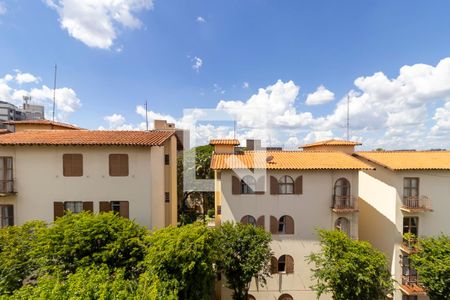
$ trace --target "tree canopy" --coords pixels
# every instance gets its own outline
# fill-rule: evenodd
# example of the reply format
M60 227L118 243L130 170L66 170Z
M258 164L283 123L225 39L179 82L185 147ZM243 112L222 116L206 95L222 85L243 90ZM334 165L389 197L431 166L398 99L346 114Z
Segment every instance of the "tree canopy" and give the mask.
M375 249L367 242L354 240L348 237L345 233L335 230L331 231L319 230L319 235L321 250L319 253L314 253L307 257L307 261L315 266L312 270L315 283L311 288L316 291L318 299L323 293L330 293L334 300L341 300L386 299L386 297L393 289L393 282L387 264L387 260L383 253Z
M410 257L412 263L412 267L415 268L419 275L420 281L427 293L430 299L440 299L445 300L450 299L450 237L442 234L436 237L420 238L416 247L418 251L411 254Z

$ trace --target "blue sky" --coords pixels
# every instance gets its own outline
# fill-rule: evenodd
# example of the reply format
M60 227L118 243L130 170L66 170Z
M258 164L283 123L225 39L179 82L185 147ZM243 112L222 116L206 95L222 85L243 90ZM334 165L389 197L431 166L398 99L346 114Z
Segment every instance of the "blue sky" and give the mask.
M262 137L267 143L291 146L323 138L344 137L341 99L351 94L352 138L363 141L369 147L402 148L450 147L450 62L445 58L450 57L450 1L304 1L230 0L224 1L120 0L114 7L105 0L52 0L36 1L0 0L0 88L0 99L20 104L21 94L30 93L36 101L51 105L50 93L53 83L53 64L58 63L58 83L59 119L93 129L101 128L121 129L142 128L143 116L136 107L149 100L150 119L168 115L183 127L183 108L216 108L219 102L237 117L240 137ZM230 136L230 126L205 124L199 134L203 140L216 135ZM273 122L268 123L270 133L252 128L253 124L262 122L254 112L256 107L263 107L261 114ZM413 65L402 74L399 78L400 67ZM310 97L309 105L304 101L319 88L319 93ZM364 77L356 86L355 79ZM374 76L378 71L386 76ZM238 112L246 108L250 113Z

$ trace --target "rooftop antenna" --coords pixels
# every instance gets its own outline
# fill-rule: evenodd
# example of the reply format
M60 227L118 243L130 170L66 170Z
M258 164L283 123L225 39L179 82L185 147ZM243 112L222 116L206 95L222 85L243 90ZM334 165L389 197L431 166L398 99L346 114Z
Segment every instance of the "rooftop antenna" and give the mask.
M146 131L150 130L149 129L148 118L148 104L146 99L145 104L145 109L146 115L145 113L146 121Z
M24 102L24 109L26 108L29 103L30 100L31 102L32 97L30 96L25 96L24 94L23 98Z
M236 120L233 120L233 139L236 139Z
M53 96L53 105L52 120L55 121L55 117L56 101L56 88L57 70L57 66L55 63L54 70L54 79Z
M350 95L347 95L347 121L346 125L347 133L347 138L348 142L350 139L349 135L350 135L349 127L350 125L350 121L349 108L350 102L349 104L350 99Z

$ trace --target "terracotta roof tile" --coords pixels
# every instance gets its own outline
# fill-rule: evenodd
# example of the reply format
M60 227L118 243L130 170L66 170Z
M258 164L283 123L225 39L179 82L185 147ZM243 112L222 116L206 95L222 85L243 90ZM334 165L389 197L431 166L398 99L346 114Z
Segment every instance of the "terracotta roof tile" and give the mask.
M368 152L358 152L354 153L355 156L359 156L379 165L386 167L392 170L450 170L450 151L372 151Z
M246 151L241 154L213 154L211 164L211 169L240 169L244 168L255 169L261 168L272 169L300 169L305 170L328 169L373 169L372 167L353 157L342 152L314 152L292 151Z
M209 144L212 145L234 145L236 146L240 144L239 140L235 139L212 139Z
M70 129L82 129L78 127L70 124L52 121L50 120L20 120L18 121L6 121L2 123L5 124L9 124L13 125L20 124L27 124L33 125L31 124L42 125L50 125L67 128Z
M112 145L135 146L157 146L161 145L170 137L175 134L175 130L132 131L100 131L78 130L26 130L24 131L2 135L0 135L0 145L63 145L67 146L76 145Z
M333 139L329 140L326 140L313 143L304 145L299 148L306 148L318 146L351 146L362 145L362 143L358 142L344 140L340 140Z

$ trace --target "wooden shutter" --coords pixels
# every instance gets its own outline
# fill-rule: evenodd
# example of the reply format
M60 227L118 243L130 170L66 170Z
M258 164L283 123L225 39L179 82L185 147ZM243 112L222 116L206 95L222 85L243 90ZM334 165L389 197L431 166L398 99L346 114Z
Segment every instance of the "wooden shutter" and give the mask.
M129 163L128 154L110 154L109 157L109 175L112 176L128 176L129 174Z
M261 227L261 228L265 229L265 219L264 215L259 217L258 218L256 223L257 227Z
M120 210L119 214L120 216L125 218L129 218L129 202L127 201L120 201Z
M82 176L83 174L83 158L82 154L63 154L63 176Z
M93 202L89 201L85 201L87 202L83 202L83 210L89 212L93 212Z
M248 215L246 215L242 217L240 221L240 223L245 224L245 225L248 224Z
M278 261L276 257L272 256L271 259L271 274L275 274L278 273Z
M12 205L6 205L7 207L8 217L7 215L8 219L8 224L9 226L13 226L14 224L14 206Z
M303 180L302 176L298 176L295 180L294 185L294 194L302 194L303 188Z
M270 232L273 234L278 234L278 221L276 217L272 216L270 216Z
M54 202L54 220L55 220L60 217L64 216L64 203L62 202Z
M72 176L72 159L70 154L63 154L63 176Z
M241 183L238 177L234 176L232 176L232 194L241 194Z
M276 177L270 176L270 194L274 195L279 194L279 188L278 181Z
M294 234L294 230L295 226L293 218L290 216L286 215L285 218L285 226L286 226L285 230L285 234Z
M99 204L99 212L109 212L111 210L111 206L110 202L106 201L100 201Z
M256 183L256 189L255 194L264 194L265 192L265 176L260 176L262 177L257 178Z
M287 274L289 274L294 273L294 261L291 255L285 255L285 269Z

